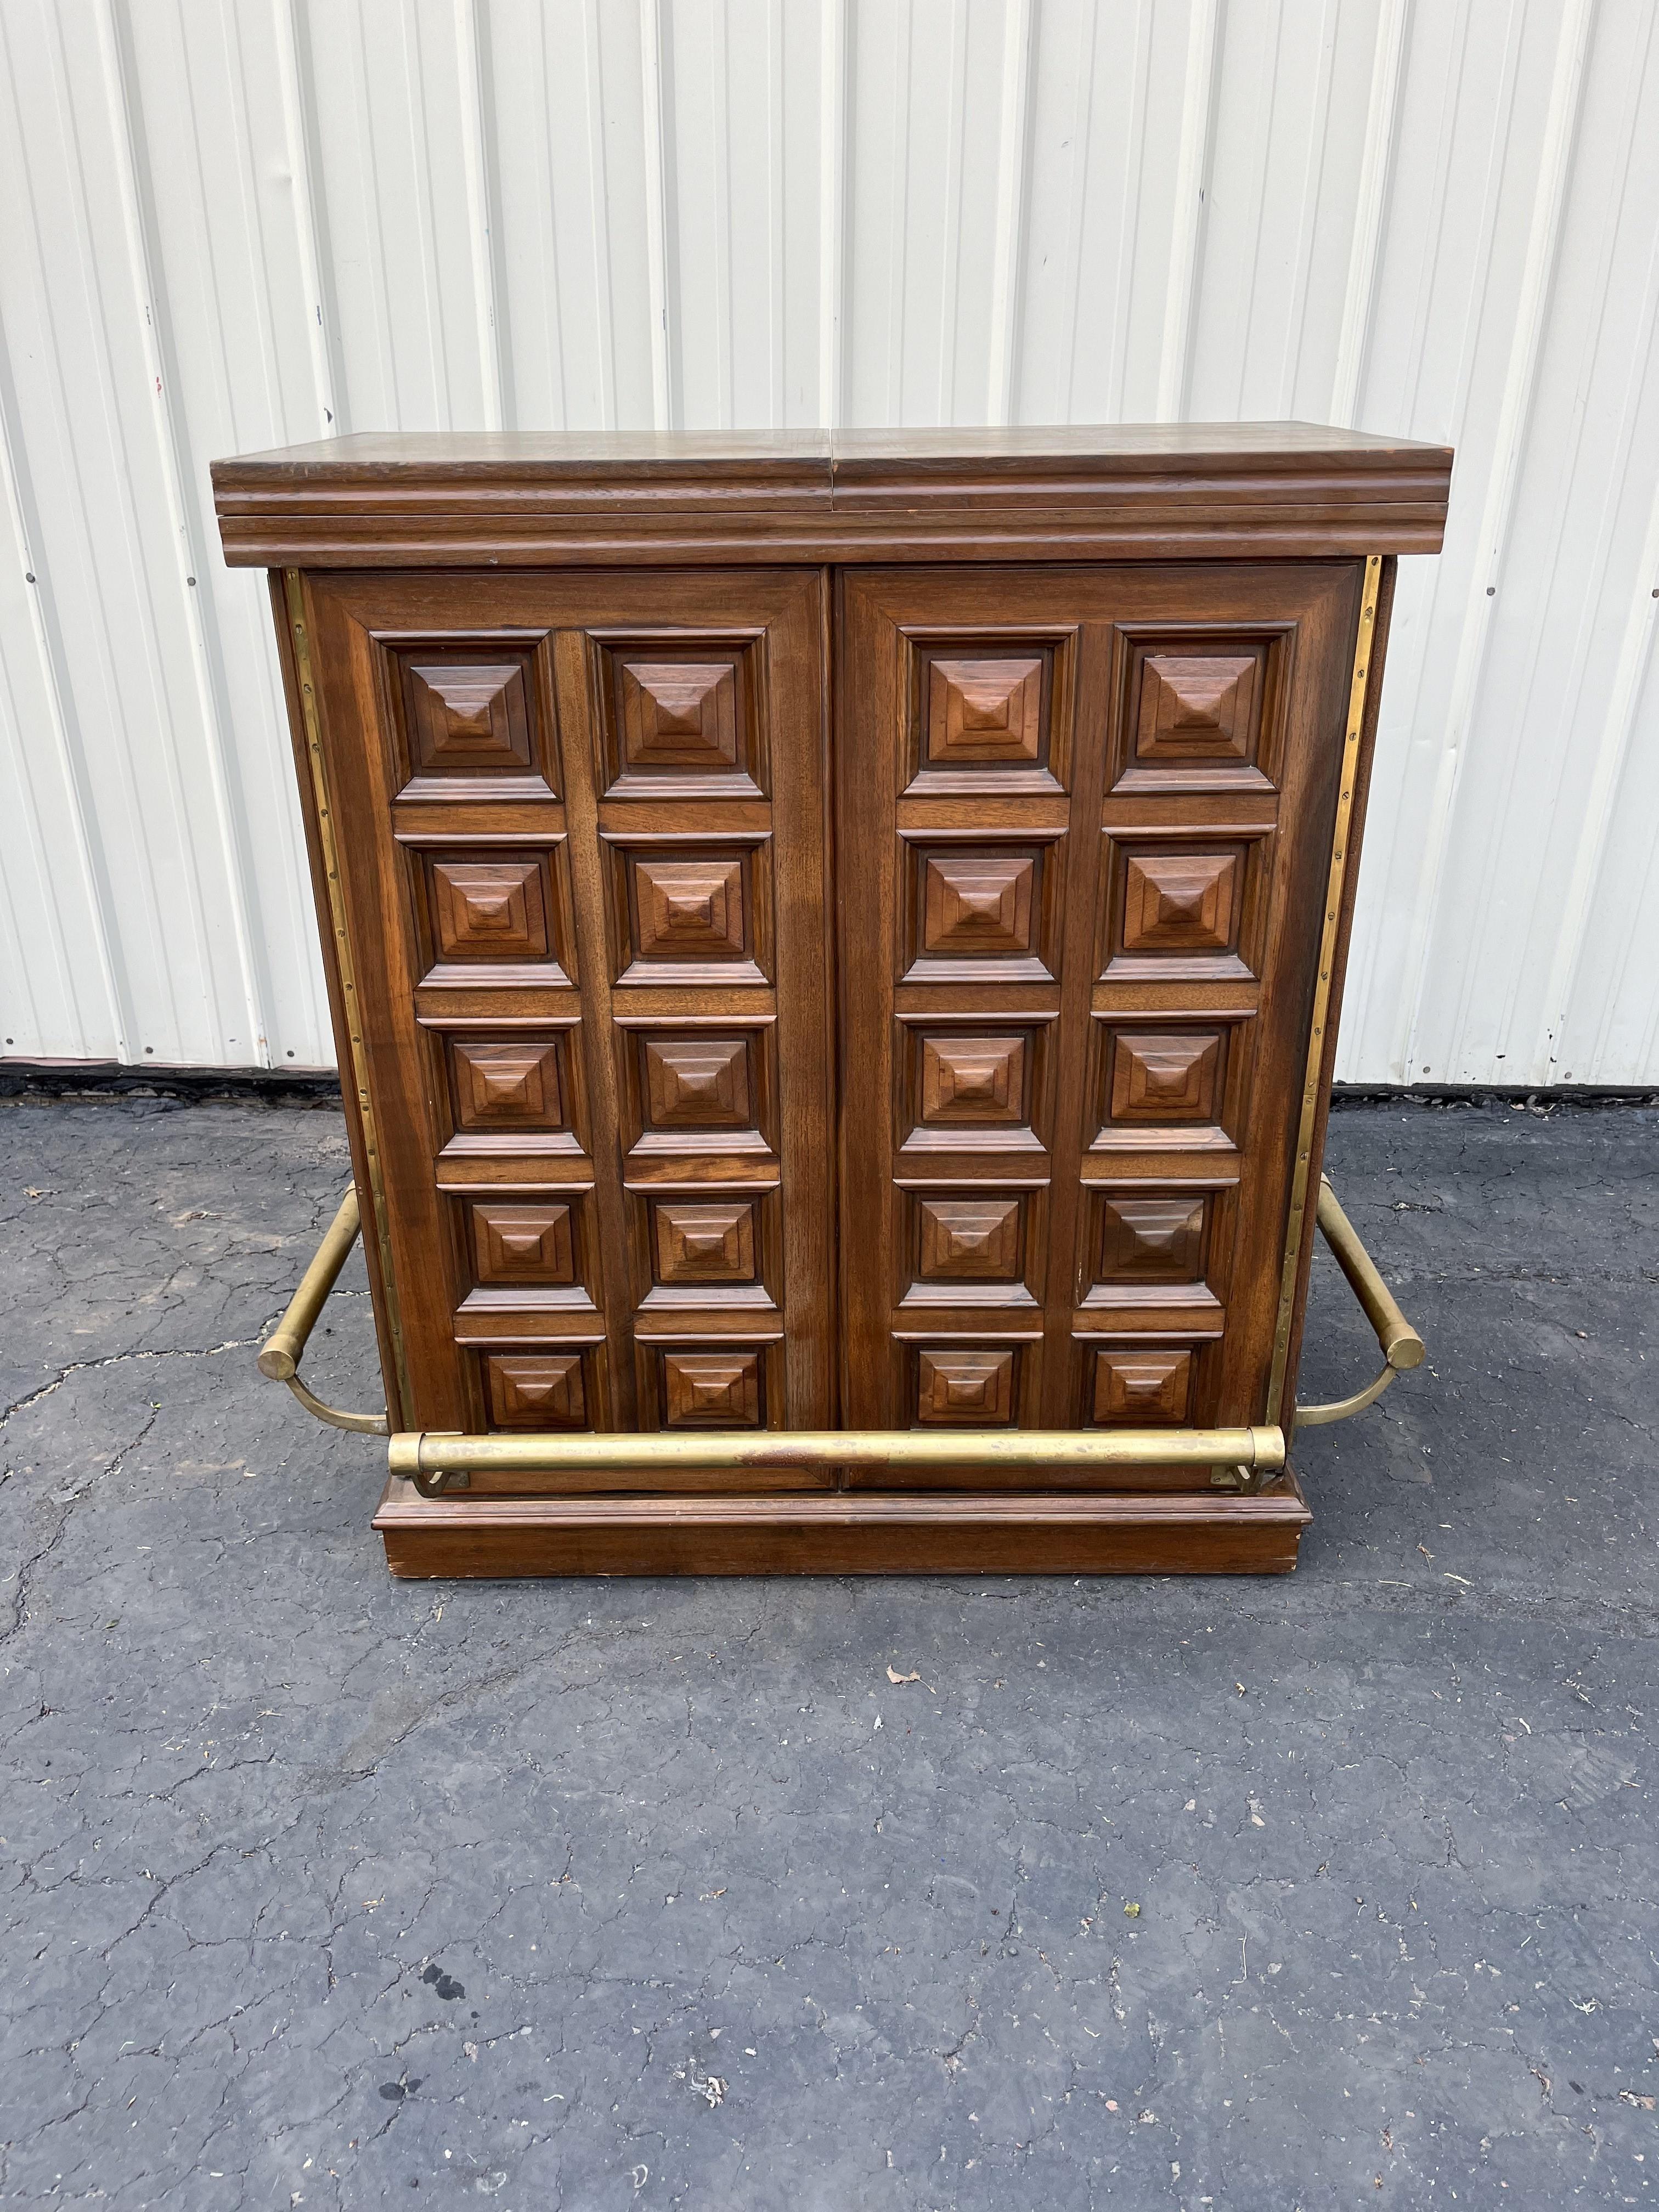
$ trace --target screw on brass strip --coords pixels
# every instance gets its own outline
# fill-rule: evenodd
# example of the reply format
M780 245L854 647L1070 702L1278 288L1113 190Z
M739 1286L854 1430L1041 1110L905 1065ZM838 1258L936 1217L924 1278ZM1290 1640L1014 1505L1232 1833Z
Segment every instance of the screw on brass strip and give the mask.
M284 585L308 758L325 867L330 916L351 1057L351 1076L356 1091L372 1205L373 1220L401 1404L411 1407L399 1303L392 1261L388 1207L368 1079L368 1065L345 911L337 844L328 787L313 677L301 572L284 570Z
M1298 1127L1266 1416L1270 1425L1280 1423L1296 1287L1307 1220L1312 1151L1357 776L1360 737L1364 718L1382 568L1382 556L1374 555L1366 560L1352 678L1318 968Z

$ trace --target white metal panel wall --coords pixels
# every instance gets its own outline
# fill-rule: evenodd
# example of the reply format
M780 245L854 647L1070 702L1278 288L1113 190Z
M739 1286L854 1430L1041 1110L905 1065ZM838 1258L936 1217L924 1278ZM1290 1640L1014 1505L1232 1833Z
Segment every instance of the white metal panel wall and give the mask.
M1340 1067L1358 1081L1659 1083L1659 9L1638 0L8 0L0 9L0 1052L157 1063L317 1066L332 1059L262 579L220 565L206 473L212 456L354 428L1313 418L1456 443L1460 452L1446 554L1403 564Z

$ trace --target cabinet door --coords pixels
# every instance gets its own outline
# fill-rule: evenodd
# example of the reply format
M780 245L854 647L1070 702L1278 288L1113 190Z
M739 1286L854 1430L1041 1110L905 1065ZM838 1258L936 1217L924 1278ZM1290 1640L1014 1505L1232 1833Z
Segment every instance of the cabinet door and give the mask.
M617 575L568 572L429 577L311 576L306 585L326 757L390 1214L392 1282L417 1425L470 1431L826 1426L835 1417L830 1317L831 1187L822 576L798 572Z
M838 782L844 1115L841 1225L846 1412L849 1425L1225 1425L1263 1419L1362 574L1354 562L1297 565L850 572L842 579ZM1172 1487L1207 1483L1201 1470L1143 1479Z

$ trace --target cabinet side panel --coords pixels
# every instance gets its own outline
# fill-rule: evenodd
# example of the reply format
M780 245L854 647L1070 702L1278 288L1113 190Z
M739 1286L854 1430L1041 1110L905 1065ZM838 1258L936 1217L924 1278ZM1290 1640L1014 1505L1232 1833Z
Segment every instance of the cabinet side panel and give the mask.
M1397 560L1390 555L1382 559L1364 718L1362 722L1337 938L1319 1077L1317 1105L1310 1166L1310 1191L1316 1194L1322 1168L1341 1012L1386 662L1386 654L1397 575ZM1285 1407L1294 1407L1308 1297L1315 1237L1304 1236L1297 1279L1284 1389Z
M271 571L268 580L330 1010L354 1179L362 1200L362 1244L369 1284L388 1419L394 1430L408 1425L409 1413L400 1376L388 1289L388 1255L377 1210L373 1203L362 1094L354 1075L354 1056L340 970L340 956L319 816L318 793L290 629L288 581L282 571Z

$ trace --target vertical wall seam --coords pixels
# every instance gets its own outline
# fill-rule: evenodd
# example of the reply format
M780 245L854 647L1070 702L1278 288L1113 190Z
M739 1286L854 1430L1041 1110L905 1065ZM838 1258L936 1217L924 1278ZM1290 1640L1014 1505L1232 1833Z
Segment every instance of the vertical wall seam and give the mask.
M888 310L885 330L887 422L902 425L905 418L905 338L907 291L906 283L908 228L908 112L910 94L913 18L910 0L892 0L890 13L895 44L894 70L896 127L890 159L890 201L888 232ZM854 153L858 143L854 126Z
M242 1023L256 1063L269 1064L271 1053L265 1011L273 992L267 952L250 913L251 837L228 732L229 708L216 671L223 656L204 592L192 581L204 568L208 549L195 539L191 505L185 491L190 467L188 438L177 414L173 349L164 335L165 295L145 222L147 196L138 160L142 126L136 115L137 100L117 11L120 0L104 0L98 15L100 56L113 137L131 277L136 295L141 345L149 374L149 404L167 502L169 529L180 567L175 577L204 742L204 745L243 1001ZM190 856L204 976L211 978L215 967L206 941L209 903L187 814L174 795L183 848ZM149 599L153 580L146 572L143 593ZM168 732L168 753L178 767Z
M307 336L318 410L317 434L324 438L343 431L338 398L342 381L336 357L333 303L325 287L322 238L315 188L314 105L307 94L307 76L299 15L301 0L272 0L285 144L288 155L295 250L307 299Z
M1008 423L1018 418L1019 325L1024 272L1030 117L1032 93L1032 0L1006 0L995 245L990 310L991 372L988 398L988 417L994 423Z
M1182 116L1172 210L1173 229L1157 398L1157 420L1177 422L1185 412L1190 379L1190 343L1201 268L1202 243L1212 137L1215 79L1223 33L1222 12L1224 0L1190 0L1188 52L1183 88Z
M948 126L945 190L945 217L934 416L939 424L956 422L960 320L961 271L964 242L964 185L969 28L966 13L958 9L951 15Z
M136 1023L125 981L114 956L111 906L106 879L95 864L89 822L89 800L77 747L72 738L64 689L44 616L42 569L31 545L20 472L15 458L12 386L9 364L0 344L0 482L21 568L36 580L25 586L29 620L47 705L47 732L75 833L71 860L84 896L116 1059L130 1061ZM86 1026L80 986L64 948L65 977L79 1026ZM23 779L29 784L27 732L21 730ZM54 858L42 834L38 845L48 864Z
M1333 379L1330 419L1334 424L1352 428L1358 420L1361 392L1370 350L1377 280L1387 225L1410 29L1412 0L1381 0L1345 291Z
M710 226L715 267L713 303L718 423L723 428L737 428L734 310L733 195L731 162L729 78L731 62L730 18L727 0L709 0L719 27L709 58L710 112L708 133L717 219ZM670 78L672 134L676 156L673 180L676 216L679 210L678 83L672 73ZM766 214L769 230L775 217L769 205ZM678 222L673 242L678 249Z
M1451 827L1477 712L1492 626L1492 604L1507 544L1522 455L1530 422L1575 143L1593 0L1570 0L1562 15L1512 341L1498 413L1493 466L1486 484L1448 711L1437 807L1430 821L1410 931L1401 1009L1408 1021L1401 1071L1406 1080L1418 1066L1418 1040L1435 902L1441 896Z
M1257 280L1261 265L1263 224L1266 212L1267 173L1283 90L1278 60L1285 39L1285 0L1276 0L1273 40L1261 42L1267 58L1262 96L1258 168L1252 180L1254 186L1253 221L1248 263L1251 279L1245 294L1242 331L1234 348L1234 410L1241 411L1261 289ZM1188 403L1190 380L1182 396L1183 414Z
M1659 488L1656 488L1644 540L1638 577L1626 618L1593 771L1545 1000L1545 1030L1534 1045L1534 1066L1547 1061L1548 1035L1561 1036L1577 994L1575 985L1612 830L1615 804L1637 732L1638 714L1652 663L1656 634L1659 632ZM1628 935L1620 968L1621 977L1638 944L1633 933ZM1608 1023L1604 1013L1597 1041L1597 1060Z
M662 89L660 0L640 0L641 70L649 307L652 357L653 427L659 431L674 428L678 419L671 383L672 356L668 311L666 167Z
M1098 15L1093 9L1081 9L1077 23L1076 64L1072 73L1070 143L1073 151L1060 265L1066 276L1062 309L1065 331L1061 420L1072 421L1075 398L1082 259L1094 135L1095 57L1098 32ZM1047 31L1039 31L1031 41L1034 69L1042 69L1042 44Z
M769 405L770 425L780 429L788 423L791 413L787 385L787 182L783 149L786 121L786 13L783 0L774 0L767 18L769 64L768 148L768 237L770 297L768 325L769 351ZM729 123L729 93L726 109Z
M1339 32L1340 0L1327 0L1314 100L1314 114L1317 127L1309 131L1300 193L1291 307L1285 325L1286 352L1281 369L1281 413L1296 418L1303 357L1307 338L1309 305L1320 206L1323 192L1332 117L1332 88Z
M1656 280L1659 280L1659 241L1650 246L1640 321L1646 334L1630 377L1593 555L1574 564L1585 586L1570 655L1565 627L1550 634L1557 653L1569 660L1561 725L1567 739L1557 755L1553 799L1558 807L1567 777L1569 743L1577 730L1593 642L1595 605L1605 594L1621 492L1626 483L1655 334ZM1610 277L1636 139L1642 72L1629 72L1619 190L1601 211L1594 280L1589 288L1595 311L1578 326L1580 370L1573 382L1577 398L1559 441L1552 442L1565 505L1569 501L1589 420L1586 397L1612 294ZM1551 1012L1561 958L1568 945L1568 921L1584 838L1593 836L1598 807L1611 802L1601 781L1611 763L1606 749L1609 734L1605 716L1595 768L1585 792L1565 900L1553 933L1554 946L1546 984L1542 1024L1524 1064L1527 1080L1548 1081L1552 1065L1564 1065L1550 1048L1560 1036L1560 1024ZM1518 794L1512 773L1507 777L1495 836L1488 839L1481 874L1481 906L1488 900ZM1540 600L1547 601L1563 569L1565 533L1553 533L1540 559ZM1458 1066L1469 1060L1461 1048L1469 1018L1474 967L1470 963L1461 979L1451 1030ZM1504 1035L1510 1033L1522 974L1513 966L1493 1027ZM1528 641L1524 695L1530 698L1547 639L1535 626ZM1524 942L1531 942L1545 878L1534 882Z
M845 373L843 346L846 231L848 35L847 0L821 0L820 46L818 285L818 416L821 427L832 429L841 426Z
M1413 366L1401 413L1408 424L1423 420L1422 382L1431 350L1429 331L1434 294L1455 204L1449 188L1457 118L1469 64L1474 27L1466 14L1459 19L1455 69L1435 78L1437 106L1431 202L1436 212L1431 240L1416 262L1407 356ZM1365 1070L1385 1080L1404 1079L1410 1008L1401 987L1404 962L1395 979L1395 1000L1386 1011L1374 1001L1378 967L1399 935L1409 938L1410 915L1397 932L1374 928L1352 963L1344 1003L1364 1014L1384 1036L1378 1066L1367 1062ZM1483 271L1490 269L1502 161L1501 148L1513 107L1519 40L1512 34L1506 43L1498 105L1504 117L1503 131L1488 166L1489 178L1477 229L1477 260ZM1411 691L1405 690L1406 672L1396 667L1382 711L1401 728L1414 732L1424 721L1428 670L1427 651L1419 651L1410 672ZM1461 437L1473 375L1474 350L1466 336L1458 360L1454 400L1449 418L1437 418L1433 428L1448 443ZM1435 578L1430 617L1443 585L1449 597L1449 569L1442 569ZM1465 334L1478 325L1479 296L1465 318ZM1526 0L1511 0L1512 18Z
M496 264L498 231L490 161L491 133L488 100L483 27L477 0L455 0L455 25L462 149L466 185L471 252L481 370L483 428L493 432L506 426L509 418L499 309L506 288L498 286Z
M1550 1041L1563 1037L1612 830L1614 805L1632 747L1659 618L1659 482L1656 480L1606 708L1599 733L1544 996L1542 1024L1534 1046L1533 1067L1548 1066ZM1644 337L1631 379L1617 464L1611 471L1599 581L1604 584L1621 493L1659 338L1659 240L1650 244L1644 294ZM1620 205L1608 212L1602 223L1602 258L1595 295L1605 316L1615 234L1638 132L1640 94L1655 38L1650 23L1641 68L1630 72L1631 108ZM1575 669L1575 705L1589 659L1591 609L1586 607Z
M408 119L418 134L411 146L412 163L417 182L410 199L420 215L420 264L427 347L437 413L444 428L465 428L457 422L457 396L450 364L449 322L444 293L437 199L434 193L431 125L428 112L426 55L421 16L410 13L401 23L402 46L412 94L408 105ZM377 211L384 207L386 196L376 183ZM477 339L477 320L476 308L470 318Z
M352 88L360 114L363 168L356 183L365 216L364 229L372 234L375 250L372 281L376 348L382 403L399 427L404 418L403 392L398 376L396 350L392 341L392 323L386 241L377 182L379 167L373 111L368 88L369 60L366 21L360 14L350 16L354 25ZM362 294L371 294L370 285L359 287Z
M1136 282L1141 202L1144 186L1152 57L1152 8L1146 0L1136 6L1133 118L1126 159L1124 201L1119 217L1115 290L1118 331L1109 378L1109 408L1113 419L1121 419L1124 409ZM1093 77L1093 45L1091 37L1090 76Z
M45 540L30 470L21 409L7 349L0 343L0 432L3 433L9 495L13 503L19 543L35 582L28 586L31 621L52 708L52 728L75 825L76 862L88 884L100 975L109 1000L117 1057L129 1062L135 1057L141 1027L131 969L117 924L118 902L97 823L91 771L77 701L68 672L68 653L57 613L55 577L41 556ZM41 301L45 333L56 351L58 343L52 303L47 296ZM66 142L74 140L72 121L66 110L59 73L59 124ZM37 252L43 252L37 205L32 195L28 211ZM6 52L7 26L0 11L0 54ZM79 458L71 453L70 461L79 490ZM8 76L15 88L17 81L9 58Z
M602 428L610 430L618 427L616 300L611 272L612 245L609 179L605 156L604 53L599 23L590 10L581 15L584 62L583 82L586 143L594 219L592 228L592 270L599 336L599 399ZM561 415L563 427L568 427L568 382L564 357L564 301L556 244L554 258L554 294L558 322ZM546 50L544 33L542 48L544 87L546 82Z

